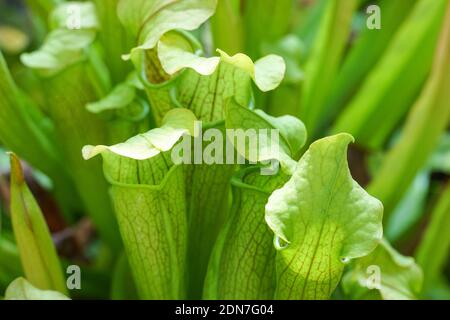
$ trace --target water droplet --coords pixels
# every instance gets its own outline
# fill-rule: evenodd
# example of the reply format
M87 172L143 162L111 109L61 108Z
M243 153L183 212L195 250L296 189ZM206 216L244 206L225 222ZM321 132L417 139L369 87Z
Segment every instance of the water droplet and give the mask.
M350 262L350 258L346 257L341 257L341 262L345 264L348 264L346 263Z
M275 239L275 246L278 250L282 250L287 248L289 245L290 244L281 238L282 237L276 236Z

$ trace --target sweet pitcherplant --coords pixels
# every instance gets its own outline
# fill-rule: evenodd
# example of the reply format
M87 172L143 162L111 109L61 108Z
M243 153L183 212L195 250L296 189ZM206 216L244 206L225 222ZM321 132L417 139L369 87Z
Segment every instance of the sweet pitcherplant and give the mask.
M352 48L341 68L352 20L362 1L350 0L341 6L334 1L318 1L314 10L305 10L305 21L293 35L283 38L289 28L282 16L294 3L286 0L245 2L273 24L264 34L248 7L239 7L240 1L208 0L106 0L80 2L48 0L34 12L47 32L36 51L21 54L20 61L34 79L41 98L32 99L18 87L2 54L0 57L0 142L53 180L54 197L70 225L84 214L95 224L101 249L94 249L98 266L82 268L91 280L81 277L82 288L96 286L114 265L110 296L115 299L345 299L416 299L422 295L423 272L413 259L402 256L383 236L383 202L388 203L387 214L391 215L408 186L429 157L450 119L448 104L449 80L450 3L444 0L419 0L409 16L404 2L380 1L389 14L387 24L397 35L382 33L373 52L357 71L371 35L364 33ZM5 293L5 299L66 299L70 296L61 265L76 264L69 256L60 262L39 205L28 188L19 158L11 153L11 219L16 244L6 230L0 238L0 274L23 275L12 282ZM434 63L430 79L406 124L402 137L378 170L368 192L351 176L347 150L354 142L373 148L384 146ZM395 92L402 102L390 121L370 122L383 114L382 106ZM425 262L440 225L433 223L419 252L419 259ZM411 164L406 164L402 152L411 155L414 142L426 146L426 152ZM439 263L424 264L434 271L427 286L436 281L446 255L441 253ZM408 84L397 80L414 64L421 72ZM22 266L22 272L3 271L2 255ZM435 219L448 220L447 201L441 201ZM426 131L434 113L440 111L439 121L432 131ZM410 51L397 54L410 34L418 35L408 43ZM382 94L374 90L374 83L383 83ZM397 158L403 167L390 171ZM305 67L298 62L300 56L307 56ZM404 24L392 17L400 11ZM99 297L81 290L81 297ZM423 10L427 13L418 23L417 14ZM423 58L418 65L412 60L419 55ZM408 178L408 183L401 183L401 174ZM450 244L449 236L438 240ZM413 132L414 125L425 138ZM237 38L228 39L233 30Z

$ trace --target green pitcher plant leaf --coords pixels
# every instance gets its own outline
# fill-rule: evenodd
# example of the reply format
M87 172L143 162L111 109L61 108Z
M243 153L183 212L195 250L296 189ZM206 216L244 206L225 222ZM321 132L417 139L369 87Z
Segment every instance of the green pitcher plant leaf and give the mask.
M116 143L127 139L138 134L149 130L151 123L151 119L149 119L150 107L147 101L140 96L140 91L143 90L143 85L139 80L135 72L131 72L125 81L118 84L105 96L101 100L87 104L86 109L93 113L98 114L108 123L108 143Z
M276 287L275 261L276 251L273 245L273 235L264 220L265 206L271 193L282 186L288 180L288 176L281 172L275 176L262 176L258 165L240 171L232 180L233 194L233 206L229 217L215 245L205 282L204 299L248 299L252 300L267 299L273 299Z
M136 73L132 72L127 78L125 82L120 83L113 88L110 93L98 101L89 103L86 106L87 110L93 113L99 113L110 110L116 110L124 108L128 106L133 103L137 96L137 89L143 90L142 85L137 77Z
M184 171L182 166L173 164L169 152L184 135L194 135L194 123L196 119L192 112L186 109L174 109L165 116L162 127L134 137L124 143L109 147L103 146L87 146L83 148L83 155L86 160L99 154L103 155L105 176L112 186L111 193L126 251L140 297L146 299L177 299L186 297L185 289L186 283L184 276L186 271L187 221L185 193ZM151 244L142 246L141 242ZM142 227L147 230L142 234ZM149 275L148 269L153 270Z
M105 173L112 184L111 193L125 247L139 296L143 299L182 299L186 297L185 283L186 267L187 224L184 179L184 173L181 166L171 166L167 163L171 159L165 159L163 155L144 161L125 159L115 156L105 155Z
M292 177L283 187L272 194L266 206L266 221L275 234L275 245L277 249L277 287L275 295L276 299L328 299L339 283L345 264L353 259L365 256L374 250L382 236L382 218L383 208L381 203L366 192L351 178L347 162L347 146L354 140L349 134L340 134L314 142L301 159Z
M217 0L184 0L180 1L174 0L170 1L160 0L153 0L149 1L143 0L120 0L118 4L118 11L119 17L124 26L136 37L138 46L132 49L132 51L153 49L164 34L169 31L177 29L188 30L193 30L197 28L214 14L215 8L217 4Z
M174 74L183 69L190 68L202 75L209 76L215 72L221 60L226 63L233 65L247 72L261 91L265 92L275 89L283 80L286 68L284 61L280 56L274 55L268 55L254 62L246 55L241 53L231 56L221 50L217 50L221 57L205 58L189 51L191 49L184 47L186 44L179 40L179 37L173 36L169 33L161 38L158 44L158 55L162 66L168 74Z
M116 248L120 247L120 241L110 199L107 193L107 184L101 172L101 165L99 161L85 162L80 155L81 148L88 144L98 144L107 142L108 133L106 124L96 115L89 112L86 108L86 104L97 100L106 93L109 85L108 76L103 73L103 62L99 60L93 45L96 35L96 30L90 29L69 29L65 27L60 27L49 34L41 48L32 53L22 55L21 60L28 67L35 71L43 83L43 90L49 115L54 123L58 146L68 167L82 201L100 233L109 244Z
M251 85L252 77L265 91L277 86L284 75L285 69L284 63L280 57L272 56L261 60L254 64L247 56L241 54L231 57L223 53L221 58L199 58L199 48L197 44L184 34L171 32L165 34L159 42L157 50L147 51L144 60L152 67L145 72L151 77L158 76L154 79L158 84L146 84L149 100L153 102L157 119L174 107L181 107L190 109L200 121L213 126L223 121L225 116L224 112L226 101L231 98L236 99L241 105L248 105L251 97ZM200 297L210 252L226 215L228 204L228 184L235 170L233 166L215 165L195 165L187 168L186 181L188 204L188 212L190 231L190 244L189 249L190 255L200 252L198 259L190 259L190 272L191 278L188 291L195 297ZM204 193L213 193L214 197L205 197ZM263 70L268 70L267 76L262 74ZM269 62L274 62L272 67ZM161 99L161 94L166 97ZM136 64L142 65L142 61Z
M168 112L163 120L163 125L159 128L153 129L148 132L131 138L127 141L113 146L85 146L82 151L84 159L88 160L108 150L115 154L137 160L145 160L153 157L159 154L170 150L185 134L194 135L194 127L196 119L193 113L187 109L175 109Z
M94 40L96 35L95 31L87 30L82 30L56 29L49 34L44 44L39 50L32 53L23 54L21 58L23 63L30 68L36 69L43 74L51 76L81 60L85 57L85 48L91 44Z
M306 142L307 136L306 129L303 123L298 119L292 116L273 117L260 110L251 110L238 104L235 100L230 100L226 108L226 116L225 125L227 129L242 130L244 134L248 134L250 139L253 133L257 146L252 147L251 143L247 144L243 144L230 137L232 143L240 154L253 163L258 163L273 160L279 160L282 168L288 173L292 173L297 163L293 160ZM276 137L271 135L275 133Z

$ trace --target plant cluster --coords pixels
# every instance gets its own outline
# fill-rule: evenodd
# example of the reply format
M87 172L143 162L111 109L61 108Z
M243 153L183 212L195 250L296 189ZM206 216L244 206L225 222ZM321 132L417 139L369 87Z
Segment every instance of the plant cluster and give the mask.
M216 0L97 0L89 1L31 0L21 9L30 13L31 36L0 29L0 143L9 153L10 168L0 181L0 188L9 175L10 188L4 193L0 239L0 288L6 299L66 299L70 298L160 299L388 299L449 298L448 275L450 208L450 145L447 130L450 120L450 1L446 0L377 0L382 17L381 29L371 29L366 22L368 1ZM66 248L56 240L66 233L78 252ZM38 185L54 205L48 206L33 186ZM12 35L24 43L3 41Z

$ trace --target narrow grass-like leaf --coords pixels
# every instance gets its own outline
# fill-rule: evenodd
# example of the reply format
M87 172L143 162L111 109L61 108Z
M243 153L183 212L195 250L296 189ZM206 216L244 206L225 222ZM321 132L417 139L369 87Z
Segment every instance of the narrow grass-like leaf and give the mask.
M305 78L300 109L300 117L305 123L311 139L317 136L319 123L323 116L327 113L326 106L326 99L330 92L332 84L335 78L349 37L350 31L351 19L359 1L357 0L350 0L343 2L331 1L327 1L324 14L314 47L305 68Z
M27 278L37 287L44 290L55 290L63 293L67 292L66 285L59 260L48 228L41 211L36 201L25 183L21 165L18 158L11 153L11 213L14 232L20 255L23 268Z
M450 224L450 188L448 185L442 193L431 215L429 222L419 246L416 251L416 257L419 264L424 271L425 279L425 289L429 289L432 284L439 279L444 268L445 264L448 259L450 250L450 235L447 229Z
M346 58L344 63L336 78L328 100L327 107L328 113L324 116L327 120L331 120L345 105L360 86L366 76L379 61L388 47L402 23L414 7L416 1L406 0L390 1L392 0L383 0L379 4L381 15L381 29L373 29L365 28Z
M401 237L406 235L409 230L419 222L420 219L426 210L427 198L430 186L430 172L426 170L417 175L411 185L387 222L385 228L385 236L389 241L394 242L401 239Z
M433 61L433 56L447 1L443 0L421 0L415 6L412 12L399 29L380 61L369 75L358 93L352 100L338 119L332 132L348 132L355 136L359 144L372 148L379 148L383 146L395 127L406 113L416 97L428 74Z
M33 166L46 174L53 180L55 187L55 193L62 208L70 207L73 202L69 199L74 198L74 187L70 180L69 175L58 154L56 140L51 136L55 133L49 129L48 121L37 109L26 95L17 87L12 78L2 54L0 52L0 94L2 98L0 101L0 140L6 148L13 150L21 157Z
M447 104L450 99L450 6L447 1L447 7L445 21L442 28L438 46L436 50L434 66L429 78L419 98L409 114L401 137L385 158L381 168L369 187L369 191L382 201L385 206L387 215L389 215L402 197L418 172L425 166L442 135L445 131L450 119L450 109Z
M210 20L213 39L214 47L223 49L231 54L235 54L244 50L244 30L243 22L240 11L240 0L231 0L229 1L218 1L217 8L215 14Z

